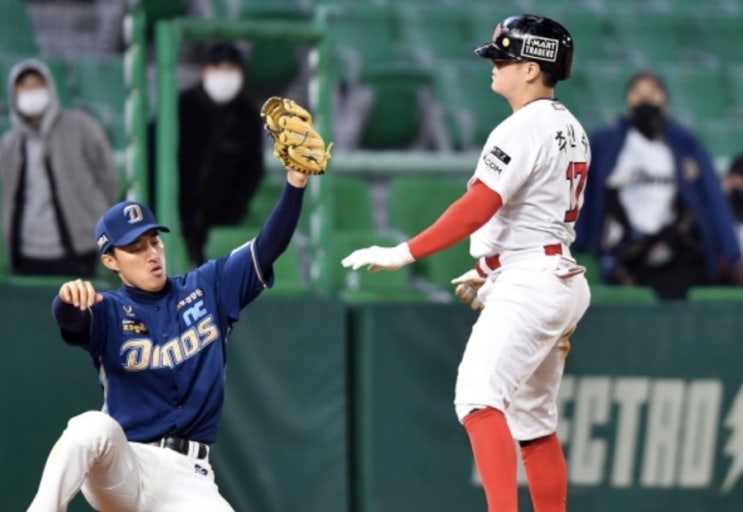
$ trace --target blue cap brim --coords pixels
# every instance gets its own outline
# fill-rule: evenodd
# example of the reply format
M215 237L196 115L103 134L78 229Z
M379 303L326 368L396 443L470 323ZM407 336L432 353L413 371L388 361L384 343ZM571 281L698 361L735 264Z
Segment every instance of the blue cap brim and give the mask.
M149 231L154 230L165 232L170 232L170 229L162 225L153 223L140 226L136 229L130 231L123 237L116 241L116 244L111 246L120 247L128 245L132 243L137 240L140 236Z

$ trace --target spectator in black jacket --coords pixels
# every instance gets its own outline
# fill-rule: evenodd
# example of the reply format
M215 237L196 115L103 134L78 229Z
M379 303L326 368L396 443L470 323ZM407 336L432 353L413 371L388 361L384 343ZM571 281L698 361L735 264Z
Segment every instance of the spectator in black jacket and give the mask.
M179 208L182 233L185 238L190 266L194 268L205 261L204 251L209 229L214 226L238 224L247 213L248 206L264 175L262 143L264 135L258 107L244 89L243 60L239 50L232 44L221 42L213 45L207 50L200 81L192 87L183 91L179 97L179 118L180 128L178 158L180 179Z

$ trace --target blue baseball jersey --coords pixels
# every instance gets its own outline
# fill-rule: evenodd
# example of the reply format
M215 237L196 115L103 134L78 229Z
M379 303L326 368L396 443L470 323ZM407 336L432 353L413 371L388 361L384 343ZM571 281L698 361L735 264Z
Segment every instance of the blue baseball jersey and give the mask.
M273 275L262 276L251 241L224 257L210 262L186 274L169 278L162 292L150 293L124 286L116 291L102 293L104 300L92 306L90 342L84 346L90 353L98 370L104 393L104 410L120 423L130 441L148 442L166 435L173 435L211 444L215 442L223 404L226 362L226 342L232 326L238 319L240 310L273 283Z

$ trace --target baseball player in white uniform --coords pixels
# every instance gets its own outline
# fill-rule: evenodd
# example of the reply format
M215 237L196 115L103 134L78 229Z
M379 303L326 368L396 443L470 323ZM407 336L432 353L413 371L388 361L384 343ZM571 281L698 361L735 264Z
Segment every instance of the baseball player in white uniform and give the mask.
M569 247L575 237L574 226L582 203L590 157L588 139L580 123L555 96L555 84L570 77L574 42L567 30L555 21L540 16L520 15L507 18L496 26L492 41L475 49L476 54L493 62L491 90L507 99L514 112L490 133L466 190L431 226L403 244L393 247L374 246L356 250L341 261L344 267L394 270L451 246L469 236L472 256L477 260L475 267L453 281L458 297L482 310L468 340L458 371L455 395L455 412L467 431L482 480L490 512L517 512L517 456L514 439L520 444L535 512L565 512L567 500L567 468L557 433L556 399L569 346L569 338L589 305L590 294L583 268L572 258Z

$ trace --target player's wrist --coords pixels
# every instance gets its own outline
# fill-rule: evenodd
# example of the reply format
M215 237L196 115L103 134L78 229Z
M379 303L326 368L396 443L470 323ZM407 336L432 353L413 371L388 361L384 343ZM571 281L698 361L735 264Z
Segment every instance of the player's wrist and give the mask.
M412 255L410 247L408 243L404 242L394 247L393 249L395 252L395 258L400 265L401 266L407 265L416 261L416 258Z
M305 174L298 171L293 170L287 167L287 179L288 183L296 188L305 188L308 182L309 176Z

